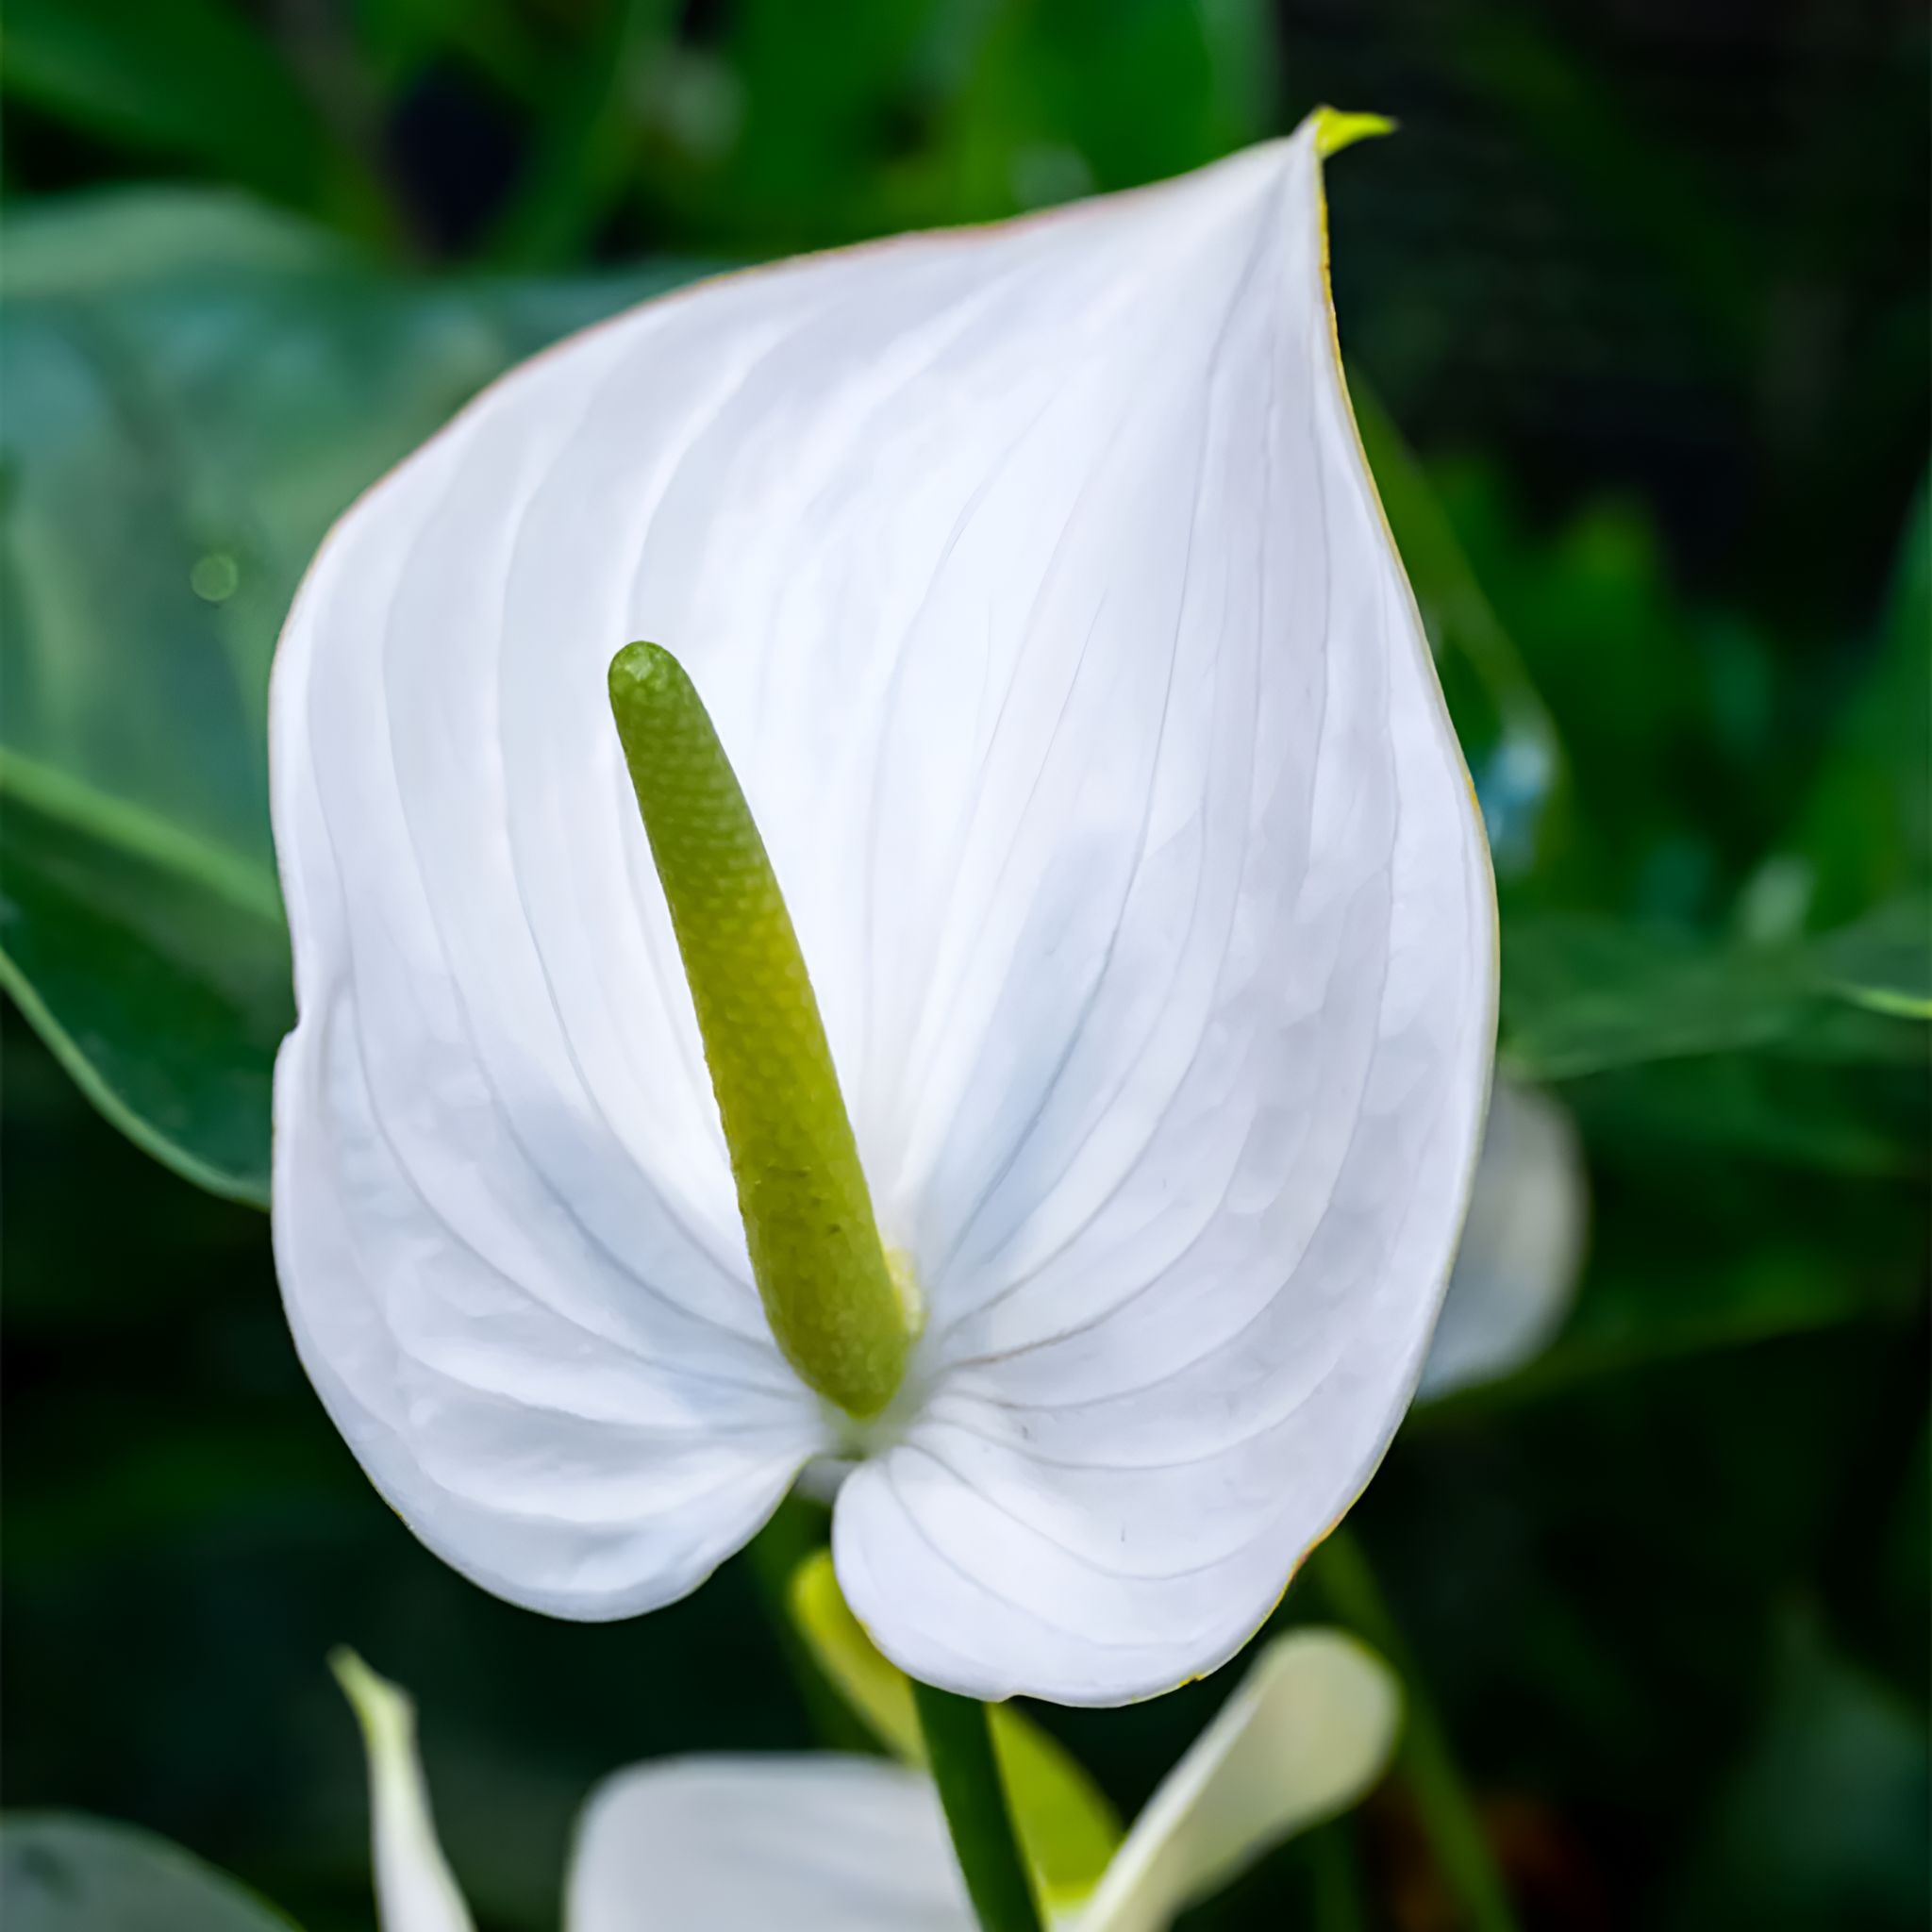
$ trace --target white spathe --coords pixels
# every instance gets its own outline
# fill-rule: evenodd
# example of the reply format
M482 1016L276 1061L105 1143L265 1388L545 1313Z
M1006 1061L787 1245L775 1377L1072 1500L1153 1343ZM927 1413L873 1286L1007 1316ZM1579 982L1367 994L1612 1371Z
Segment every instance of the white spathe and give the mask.
M567 1885L565 1932L649 1932L650 1927L705 1927L713 1932L976 1932L935 1789L926 1774L882 1759L827 1753L809 1756L688 1757L642 1764L608 1779L592 1795L579 1822ZM385 1925L381 1932L417 1932L412 1924Z
M1486 847L1417 618L1353 431L1327 303L1318 123L1182 179L1033 220L806 258L658 300L572 340L505 378L349 511L310 570L282 638L272 692L273 801L301 1013L276 1068L274 1237L292 1332L322 1398L379 1489L430 1548L499 1595L567 1618L621 1618L684 1595L755 1532L808 1459L853 1446L776 1351L756 1292L686 985L604 696L608 658L636 637L665 642L690 669L743 784L801 936L888 1246L911 1258L928 1314L906 1385L836 1500L839 1581L883 1652L917 1677L972 1695L1117 1704L1212 1670L1239 1649L1384 1454L1419 1375L1474 1160L1493 1034L1496 933Z
M933 1784L925 1774L882 1760L826 1753L808 1756L685 1757L644 1763L610 1777L593 1792L579 1821L566 1887L563 1932L650 1932L650 1928L705 1926L711 1932L972 1932L975 1924ZM1301 1630L1271 1641L1239 1690L1154 1793L1091 1899L1055 1921L1060 1932L1162 1932L1184 1907L1210 1895L1277 1843L1352 1807L1383 1774L1400 1727L1401 1695L1389 1667L1357 1641L1334 1630ZM407 1697L357 1661L341 1673L362 1720L370 1764L372 1835L381 1932L469 1932L436 1842Z
M417 1746L415 1707L407 1693L371 1670L357 1653L339 1649L329 1662L361 1728L369 1777L372 1864L382 1932L474 1932L474 1921L441 1848Z
M1155 1792L1111 1861L1094 1895L1074 1916L1079 1932L1161 1932L1182 1909L1210 1896L1284 1839L1343 1812L1374 1786L1386 1769L1401 1726L1401 1694L1393 1673L1375 1654L1340 1631L1308 1628L1275 1639L1260 1651L1241 1686Z
M1550 1094L1500 1077L1493 1086L1483 1144L1459 1247L1418 1393L1431 1399L1507 1375L1539 1355L1560 1327L1574 1300L1587 1245L1589 1197L1586 1171L1574 1126L1565 1107Z

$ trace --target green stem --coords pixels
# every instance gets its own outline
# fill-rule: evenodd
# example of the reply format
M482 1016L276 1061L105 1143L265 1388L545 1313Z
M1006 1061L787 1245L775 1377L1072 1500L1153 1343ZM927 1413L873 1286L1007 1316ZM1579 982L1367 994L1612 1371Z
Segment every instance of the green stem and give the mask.
M982 1932L1041 1932L1041 1922L1019 1846L1007 1796L994 1756L986 1707L979 1703L915 1681L912 1688L929 1763L941 1797L958 1857Z
M1368 1916L1361 1874L1349 1822L1341 1818L1318 1829L1308 1840L1314 1876L1311 1932L1366 1932Z
M1479 1932L1517 1932L1513 1909L1440 1719L1362 1549L1345 1526L1333 1531L1309 1560L1309 1571L1332 1615L1385 1655L1403 1677L1407 1705L1404 1730L1397 1756L1397 1773L1409 1789L1442 1874L1462 1904L1469 1924Z

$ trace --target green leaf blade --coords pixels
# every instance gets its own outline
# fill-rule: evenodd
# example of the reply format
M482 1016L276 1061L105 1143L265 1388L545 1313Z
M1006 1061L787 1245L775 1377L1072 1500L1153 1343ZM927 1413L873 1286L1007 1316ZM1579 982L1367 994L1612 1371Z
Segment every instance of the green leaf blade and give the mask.
M273 1055L292 1016L289 961L269 826L265 710L274 643L302 573L336 515L517 358L685 275L672 268L605 279L425 285L384 274L322 230L231 193L139 190L86 194L25 209L9 223L0 352L0 981L94 1104L144 1149L196 1184L231 1198L267 1205Z
M111 835L24 792L0 768L0 981L101 1112L162 1162L210 1191L262 1207L268 1202L270 1088L275 1049L293 1017L288 951L272 876L217 859L196 874L191 842L168 827L147 841Z
M237 1881L161 1838L130 1826L74 1814L19 1811L0 1822L0 1919L11 1932L291 1932L292 1921L248 1891Z

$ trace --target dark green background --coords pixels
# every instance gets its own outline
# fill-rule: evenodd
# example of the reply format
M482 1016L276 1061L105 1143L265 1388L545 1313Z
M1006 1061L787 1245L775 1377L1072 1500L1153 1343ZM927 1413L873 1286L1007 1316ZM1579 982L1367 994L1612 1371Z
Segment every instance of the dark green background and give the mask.
M1445 1723L1528 1926L1912 1926L1927 1907L1927 1071L1924 1029L1765 992L1776 973L1925 975L1927 33L1919 5L1189 0L755 0L680 7L571 0L8 0L0 52L8 228L118 209L94 274L113 290L29 318L112 356L159 424L226 396L275 468L303 475L321 413L371 416L311 479L320 516L507 358L689 262L749 258L1147 180L1288 127L1318 101L1398 114L1405 131L1334 168L1331 225L1344 347L1426 462L1427 510L1474 577L1432 608L1452 700L1493 823L1507 928L1506 1045L1577 1110L1591 1160L1596 1235L1578 1315L1548 1358L1507 1384L1416 1414L1355 1519ZM491 1926L552 1924L569 1817L595 1775L664 1750L803 1745L818 1737L746 1560L674 1611L614 1628L555 1624L494 1603L434 1562L376 1501L308 1392L281 1325L262 1215L195 1191L107 1126L9 1007L6 1029L5 1800L86 1808L152 1825L242 1874L317 1931L369 1922L361 1774L352 1725L321 1659L340 1641L414 1690L451 1857ZM145 443L95 456L46 446L115 488L48 537L25 472L0 474L9 566L44 570L56 537L117 596L129 630L74 641L139 655L157 531L236 550L246 575L234 615L264 651L300 557L253 556L185 484L134 488ZM1453 1927L1457 1911L1398 1783L1343 1826L1276 1858L1217 1907L1212 1923ZM160 202L102 203L122 183L232 186L326 229L342 265L317 281L141 280L140 244L176 248ZM1214 1682L1133 1711L1050 1717L1131 1810L1223 1692ZM218 1013L244 1012L230 1086L245 1126L280 1008L274 954ZM8 351L15 431L58 387L31 341ZM321 394L276 352L314 338L369 384ZM45 841L4 882L29 916L69 876ZM203 451L207 500L239 489L234 425ZM1544 780L1509 763L1511 719L1552 757ZM226 802L241 840L265 838L250 779ZM1492 629L1512 666L1501 682L1469 671ZM1283 1617L1321 1612L1298 1584Z

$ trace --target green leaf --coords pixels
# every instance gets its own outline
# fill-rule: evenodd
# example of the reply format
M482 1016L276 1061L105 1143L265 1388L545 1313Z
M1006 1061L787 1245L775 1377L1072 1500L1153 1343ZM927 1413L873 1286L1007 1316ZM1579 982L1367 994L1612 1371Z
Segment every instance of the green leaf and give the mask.
M1667 1924L1690 1927L1726 1923L1778 1932L1820 1925L1911 1928L1924 1924L1925 1822L1932 1800L1932 1766L1923 1712L1833 1650L1811 1615L1789 1616L1773 1667L1770 1702L1758 1737L1741 1758L1706 1829Z
M159 1837L125 1825L80 1816L53 1813L12 1813L0 1822L0 1920L10 1932L289 1932L292 1922L226 1875Z
M552 69L544 33L524 16L514 0L353 0L357 48L377 87L392 96L405 91L439 61L454 56L468 61L511 101L541 106L552 91Z
M1923 964L1911 942L1910 928L1926 929L1924 902L1907 899L1868 927L1780 945L1730 944L1600 918L1529 914L1506 922L1502 998L1503 1062L1521 1078L1559 1081L1650 1062L1758 1050L1880 1062L1924 1057L1924 1035L1907 1022L1919 1016L1911 975Z
M1564 175L1673 273L1687 302L1717 345L1738 359L1748 358L1764 319L1762 251L1755 229L1729 208L1702 173L1697 155L1673 144L1668 127L1621 98L1611 64L1586 58L1532 9L1503 3L1467 7L1447 55L1499 126L1512 120L1530 137L1542 166Z
M1841 996L1873 1012L1905 1019L1932 1020L1932 900L1917 894L1907 894L1881 907L1856 924L1828 936L1819 946L1823 971Z
M291 1016L288 961L267 815L266 689L275 639L302 571L335 515L503 368L563 332L682 277L678 271L575 282L425 285L378 272L323 232L235 197L166 192L86 196L23 213L8 230L8 306L0 320L0 981L106 1115L176 1171L222 1194L266 1202L272 1055Z
M223 190L156 187L84 195L10 209L4 287L8 304L51 297L109 296L163 278L195 275L225 277L246 272L341 272L355 267L355 250L329 231L274 209L244 193Z
M1914 1178L1924 1171L1932 1137L1924 1089L1925 1035L1921 1027L1892 1023L1910 1054L1899 1065L1845 1066L1791 1049L1675 1059L1611 1070L1568 1088L1595 1134L1645 1149L1653 1159L1707 1160L1725 1154L1856 1176Z
M42 768L0 755L0 982L106 1116L146 1150L210 1191L268 1205L270 1080L275 1048L293 1019L287 944L272 880L175 826Z
M1119 1820L1103 1793L1062 1744L1008 1704L989 1707L993 1746L1021 1841L1047 1906L1058 1913L1075 1906L1095 1888L1123 1838ZM789 1591L793 1621L827 1678L892 1754L910 1764L924 1762L924 1745L910 1680L878 1652L841 1597L829 1551L821 1549L795 1571Z
M1729 950L1603 918L1551 916L1519 919L1506 931L1503 1003L1504 1058L1522 1077L1561 1080L1631 1063L1761 1047L1788 1032L1811 992L1795 949Z
M568 260L581 253L632 183L644 131L635 105L645 96L655 62L662 57L674 21L665 0L612 0L593 28L570 77L553 91L514 198L498 224L491 253L502 263L534 267Z
M1549 530L1487 464L1439 465L1432 478L1474 568L1556 721L1565 756L1563 808L1531 879L1538 904L1613 908L1683 925L1714 920L1729 897L1729 881L1762 857L1767 828L1790 809L1790 762L1778 738L1778 654L1774 641L1740 611L1707 608L1683 597L1650 511L1625 499L1598 500ZM1453 664L1443 663L1445 687L1454 692ZM1520 882L1499 865L1505 891Z
M1888 897L1932 883L1932 741L1924 725L1932 706L1932 495L1923 482L1908 513L1870 669L1849 703L1809 793L1792 842L1810 884L1810 915L1813 924L1834 924L1860 914ZM1922 958L1932 944L1924 924L1917 935Z
M277 51L249 17L225 0L170 0L164 8L142 0L9 0L0 75L8 91L99 135L206 162L234 179L296 203L313 199L328 168L328 141L320 117Z

